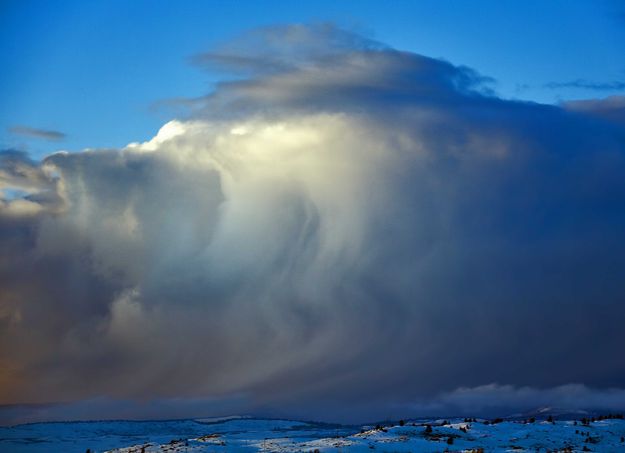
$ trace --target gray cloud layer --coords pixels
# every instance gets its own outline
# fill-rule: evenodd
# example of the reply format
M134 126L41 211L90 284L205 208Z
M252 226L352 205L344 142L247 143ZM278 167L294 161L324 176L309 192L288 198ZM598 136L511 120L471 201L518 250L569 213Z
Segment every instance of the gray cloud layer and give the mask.
M191 118L166 124L152 141L119 149L53 154L37 164L19 153L6 152L0 162L0 251L0 402L37 403L106 397L114 399L237 398L237 409L331 419L386 417L389 406L417 401L454 406L443 397L462 387L476 388L494 382L524 388L548 389L579 382L597 390L625 386L625 367L620 360L625 342L623 293L625 289L625 131L623 124L579 109L500 100L488 88L489 80L468 68L389 48L329 27L290 26L263 30L201 59L245 69L245 77L224 82L210 95L195 102ZM598 401L588 389L579 403ZM276 55L276 62L264 64L266 55ZM346 403L353 409L342 414L338 408Z
M14 126L9 129L11 133L28 137L41 139L53 141L58 141L62 140L66 138L66 134L58 131L51 130L47 130L25 126Z
M548 88L554 89L565 88L579 88L600 91L604 91L625 90L625 81L598 82L584 79L577 79L572 81L562 82L552 82L545 85Z
M596 116L600 118L620 124L621 126L625 126L625 96L620 96L615 95L602 99L593 99L564 102L564 108L573 111L578 111L589 115Z

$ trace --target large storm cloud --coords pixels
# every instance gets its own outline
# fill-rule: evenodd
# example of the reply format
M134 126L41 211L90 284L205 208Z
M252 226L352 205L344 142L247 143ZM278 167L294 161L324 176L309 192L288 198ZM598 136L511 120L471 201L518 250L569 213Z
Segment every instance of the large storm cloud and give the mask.
M329 420L386 417L393 406L406 413L463 406L457 388L476 388L467 404L475 409L488 391L510 392L509 407L522 405L517 392L530 388L532 403L565 401L562 389L576 389L580 404L600 405L609 388L625 387L625 328L625 130L619 113L596 114L601 103L554 106L500 99L492 92L493 81L467 68L391 48L332 26L293 26L263 29L194 59L197 64L220 68L231 75L208 96L190 101L191 114L166 124L152 140L123 148L55 153L36 163L17 150L0 155L0 365L0 402L6 404L92 400L234 400L237 411L276 413Z

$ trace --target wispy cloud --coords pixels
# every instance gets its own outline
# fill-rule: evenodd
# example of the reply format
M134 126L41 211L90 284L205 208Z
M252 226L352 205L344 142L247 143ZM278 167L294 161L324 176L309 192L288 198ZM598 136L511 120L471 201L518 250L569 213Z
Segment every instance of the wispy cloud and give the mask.
M52 141L60 141L66 139L66 134L58 131L52 130L43 129L20 125L16 125L8 129L10 133L17 135L25 136L35 138Z
M576 88L600 91L608 91L625 90L625 81L598 82L585 79L577 79L572 81L560 82L551 82L544 85L547 88L551 89L572 88Z
M194 56L191 60L193 64L213 70L218 70L231 73L266 74L285 72L319 59L323 59L348 52L388 48L383 44L374 40L346 30L339 29L331 23L319 23L314 25L295 24L286 26L270 26L249 31L211 51Z

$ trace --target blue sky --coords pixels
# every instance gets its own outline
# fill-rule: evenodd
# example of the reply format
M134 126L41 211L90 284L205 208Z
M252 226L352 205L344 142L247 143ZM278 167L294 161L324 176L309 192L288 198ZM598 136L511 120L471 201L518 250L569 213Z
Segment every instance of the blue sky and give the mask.
M459 1L455 2L379 1L299 1L244 2L154 1L50 2L25 0L1 2L0 11L0 137L0 146L25 149L37 157L58 149L78 150L88 147L120 147L132 141L149 139L176 111L154 108L161 100L184 96L198 96L210 92L212 76L189 64L190 57L253 27L283 23L329 21L363 32L394 47L466 65L496 80L494 88L500 96L552 104L561 100L603 97L625 92L625 5L615 1L535 1L513 2ZM58 131L68 135L64 140L51 141L9 131L16 126ZM580 81L597 87L589 88L578 87Z

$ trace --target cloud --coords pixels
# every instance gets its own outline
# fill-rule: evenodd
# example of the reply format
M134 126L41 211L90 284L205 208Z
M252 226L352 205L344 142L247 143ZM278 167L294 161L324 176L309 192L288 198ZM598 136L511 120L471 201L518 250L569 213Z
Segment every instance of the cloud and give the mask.
M0 426L10 426L23 423L44 422L52 420L71 421L112 420L155 420L162 419L164 414L168 414L169 419L196 418L202 418L208 413L213 414L217 417L225 417L237 414L240 409L249 407L244 396L235 396L224 400L205 398L179 398L139 401L119 400L108 398L96 398L69 403L59 403L28 405L20 405L0 406Z
M625 82L621 81L601 82L592 81L584 79L577 79L566 82L551 82L545 85L546 88L554 89L567 88L578 88L599 91L612 91L625 90Z
M441 415L456 414L465 415L476 414L486 416L520 416L524 413L529 413L544 409L571 414L583 408L590 410L607 411L620 411L625 405L625 390L616 388L592 389L580 384L570 384L549 388L516 387L509 385L488 384L471 388L459 388L453 391L438 396L429 402L425 401L413 404L413 409L422 414L432 414Z
M9 128L9 132L13 134L24 136L32 138L42 139L52 141L60 141L66 139L66 134L58 131L41 129L25 126L18 125L13 127Z
M379 422L383 416L386 420L432 417L476 417L493 418L497 417L526 418L550 414L582 418L596 412L620 412L625 405L625 390L617 388L595 389L579 384L570 384L548 388L520 387L492 383L471 388L465 387L412 401L392 402L373 402L363 399L346 406L337 402L319 404L314 401L309 402L307 408L300 405L276 407L258 406L245 395L235 395L225 398L174 398L133 401L107 398L97 398L67 403L0 406L0 426L13 425L26 422L42 422L53 420L162 419L165 413L171 418L202 418L209 414L213 417L226 417L234 414L254 416L293 417L309 420L312 408L324 414L315 416L330 422Z
M573 111L581 112L590 115L599 117L603 119L625 125L625 96L619 96L615 95L602 99L592 99L563 102L563 108Z
M325 407L330 420L335 419L351 421L380 421L380 413L387 420L398 420L403 418L456 417L475 417L494 418L498 417L525 418L550 414L568 417L583 417L591 413L610 413L622 411L625 404L625 391L621 388L607 388L603 389L591 388L581 384L570 384L541 388L524 386L503 385L492 383L473 387L463 387L410 401L372 404L368 401L362 400L355 403L358 416L354 417L354 408L337 405L329 410ZM290 415L294 412L301 417L306 417L307 410L295 407L285 414ZM278 412L279 417L285 413Z
M340 29L329 23L318 23L310 25L298 24L264 27L248 31L212 50L192 57L191 62L206 69L217 70L227 73L260 74L280 73L306 67L315 61L340 56L356 51L389 49L384 44L351 31Z
M5 150L0 153L0 207L4 216L28 216L37 214L43 211L53 212L61 207L62 199L58 192L56 185L58 181L54 176L47 172L45 167L31 160L25 152L14 150Z
M16 213L0 205L0 401L5 404L85 401L99 397L115 400L220 399L246 395L238 410L326 419L382 418L397 404L432 400L458 389L498 382L517 388L557 388L575 381L599 391L625 387L625 372L618 361L625 338L622 297L625 279L625 155L623 126L585 111L498 99L489 88L490 80L468 68L382 46L352 45L341 30L295 28L270 29L274 42L285 46L271 70L251 64L245 75L219 83L215 91L197 102L187 118L169 121L152 140L121 148L52 154L39 163L8 152L0 163L2 187L17 191L3 203L27 200L41 207ZM264 58L266 47L235 45L227 55Z

